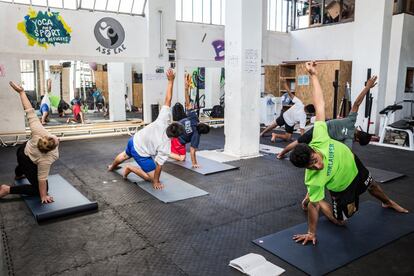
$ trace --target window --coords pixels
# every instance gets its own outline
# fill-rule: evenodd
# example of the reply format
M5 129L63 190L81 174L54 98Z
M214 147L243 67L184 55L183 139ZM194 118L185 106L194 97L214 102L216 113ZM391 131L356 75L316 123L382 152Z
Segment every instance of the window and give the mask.
M296 0L293 7L294 11L293 10L294 17L292 29L298 29L329 24L334 23L342 23L349 22L354 20L355 0Z
M394 14L406 13L414 15L414 0L394 0Z
M35 91L35 61L31 60L22 60L20 61L21 73L21 79L23 88L27 91Z
M5 2L19 4L24 4L28 5L48 7L53 8L58 8L73 9L75 10L80 9L96 11L101 11L118 13L134 15L144 15L144 11L147 0L0 0L1 2Z
M290 25L288 23L291 18L291 11L292 1L284 0L267 0L267 29L271 31L283 32L287 32Z
M341 23L353 21L354 17L355 0L267 0L267 29L271 31L286 32L292 30L311 27L334 23Z
M406 80L405 87L405 92L408 93L414 93L414 68L407 68Z
M225 21L225 0L176 0L176 20L182 21L212 24L220 25L224 25Z

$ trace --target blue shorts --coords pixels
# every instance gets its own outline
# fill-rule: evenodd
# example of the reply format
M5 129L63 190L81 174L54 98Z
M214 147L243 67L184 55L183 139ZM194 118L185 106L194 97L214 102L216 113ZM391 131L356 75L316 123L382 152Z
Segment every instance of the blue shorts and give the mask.
M143 157L139 155L136 151L134 147L134 143L133 138L132 136L129 140L126 148L125 151L128 156L133 158L141 168L143 171L147 173L155 170L156 166L156 165L152 157Z
M43 113L48 112L49 112L49 107L48 105L44 103L44 105L43 103L40 108L40 112L43 116Z

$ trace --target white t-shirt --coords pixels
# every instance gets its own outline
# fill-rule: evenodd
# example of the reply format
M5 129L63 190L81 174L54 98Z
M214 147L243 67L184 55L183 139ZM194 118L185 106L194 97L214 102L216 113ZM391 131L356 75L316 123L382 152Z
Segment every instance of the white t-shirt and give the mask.
M169 124L171 109L167 106L163 106L156 120L139 131L134 135L134 147L138 154L143 157L155 156L155 160L159 165L163 165L167 160L170 154L171 147L171 143L170 139L166 134L166 130Z
M43 98L40 105L41 107L43 104L47 104L50 108L50 102L49 95L46 93Z
M306 125L306 114L304 110L304 105L300 99L296 97L294 97L291 101L295 104L282 114L285 121L285 123L289 125L290 126L294 126L298 121L300 125L299 128L304 129Z

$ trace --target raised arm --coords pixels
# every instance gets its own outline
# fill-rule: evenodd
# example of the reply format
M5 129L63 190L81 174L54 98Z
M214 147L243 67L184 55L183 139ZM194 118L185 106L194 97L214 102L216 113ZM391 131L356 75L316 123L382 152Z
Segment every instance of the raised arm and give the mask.
M189 95L191 80L191 75L187 73L185 75L185 106L186 110L190 110L191 109L190 94Z
M363 101L366 95L369 91L372 88L376 86L377 82L377 76L373 76L367 81L365 86L356 99L353 105L352 106L351 112L358 112L359 108L359 107Z
M291 99L293 99L295 96L291 91L287 81L286 79L284 82L284 87L288 94Z
M306 68L309 74L313 84L314 90L312 94L313 103L315 108L316 117L316 121L325 121L325 104L323 95L321 87L317 76L316 64L317 63L313 61L311 62L307 62L306 64Z
M166 73L168 81L167 89L165 99L164 105L170 107L171 105L173 91L173 87L175 76L175 75L172 69L168 69L167 73Z
M12 88L19 94L24 110L28 110L33 108L22 86L18 85L15 83L11 81L9 83Z

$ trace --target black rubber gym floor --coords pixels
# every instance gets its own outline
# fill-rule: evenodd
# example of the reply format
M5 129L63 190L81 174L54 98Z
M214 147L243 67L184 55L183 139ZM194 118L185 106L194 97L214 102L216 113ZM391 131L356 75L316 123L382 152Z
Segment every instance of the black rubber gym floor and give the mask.
M242 275L227 266L230 260L251 252L263 255L267 260L286 269L285 275L304 275L299 270L253 244L252 240L284 229L306 221L306 216L300 208L300 203L304 195L303 170L294 168L288 160L277 161L272 155L229 163L241 166L239 170L204 176L171 164L165 164L165 171L209 192L207 196L166 204L157 200L135 185L125 181L118 174L106 172L106 166L118 152L123 150L128 140L127 136L121 137L79 141L63 142L60 148L60 158L54 165L51 173L61 175L91 200L98 200L99 212L57 220L38 225L20 197L8 197L0 200L0 219L1 242L0 275ZM355 151L367 166L404 173L406 177L381 185L393 199L414 212L414 169L414 153L382 147L368 146L363 148L355 145ZM413 259L414 234L410 234L333 272L332 275L414 275ZM14 177L15 157L16 148L0 148L0 183L10 183ZM211 149L224 148L223 129L214 129L201 140L200 149ZM268 138L262 138L261 143L269 144ZM277 143L273 145L282 147L286 143ZM363 200L371 197L364 195Z

